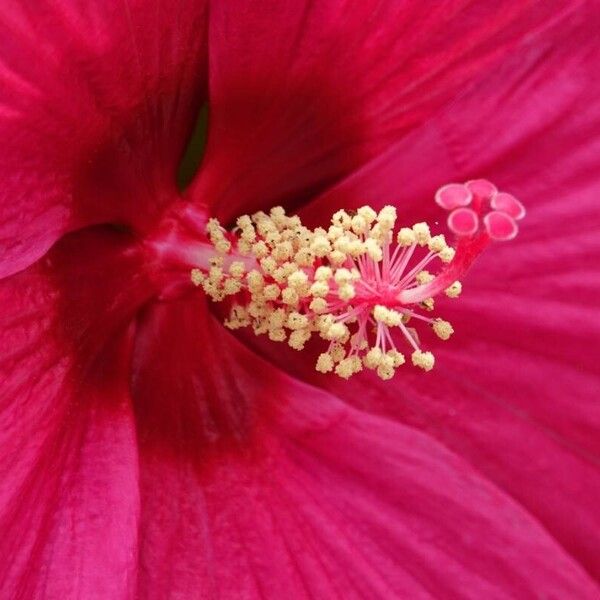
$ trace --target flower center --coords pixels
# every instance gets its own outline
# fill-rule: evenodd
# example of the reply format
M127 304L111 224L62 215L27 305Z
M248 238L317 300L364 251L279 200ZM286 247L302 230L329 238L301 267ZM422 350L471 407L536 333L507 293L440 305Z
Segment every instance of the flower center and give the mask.
M443 292L453 299L461 293L460 280L478 255L494 240L514 239L518 229L515 219L524 217L524 208L513 196L500 192L484 179L461 184L450 184L437 191L436 202L449 212L448 226L457 239L454 246L449 245L443 234L432 235L426 222L395 230L396 208L387 205L378 212L365 205L352 214L342 210L335 213L328 228L307 229L297 216L287 216L282 207L238 218L235 229L229 233L214 219L207 220L206 231L214 250L213 255L196 255L197 265L191 272L191 278L214 302L227 302L231 311L224 324L231 329L251 327L256 335L266 335L273 341L286 342L295 350L302 350L314 334L328 344L317 360L316 369L322 373L333 372L346 379L365 368L374 369L381 379L390 379L405 360L400 344L410 349L412 364L427 371L433 368L435 359L431 352L422 350L415 324L428 325L440 339L447 340L454 333L451 323L425 314L434 310L434 296Z

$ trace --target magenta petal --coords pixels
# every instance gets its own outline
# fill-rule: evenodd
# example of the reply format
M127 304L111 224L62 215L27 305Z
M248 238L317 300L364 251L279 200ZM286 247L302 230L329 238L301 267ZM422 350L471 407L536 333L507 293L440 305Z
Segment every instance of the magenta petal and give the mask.
M0 71L0 182L0 277L24 268L40 256L66 231L99 222L127 223L144 229L165 204L175 196L175 171L203 97L206 53L205 42L205 3L201 0L178 0L162 6L140 0L116 3L43 0L34 3L5 0L0 21L1 58Z
M451 210L458 207L463 207L469 205L472 200L472 194L468 187L462 184L451 183L442 187L436 192L435 199L436 203L441 207L447 210Z
M225 598L369 598L459 597L468 587L474 597L552 594L593 599L596 589L583 571L518 504L484 480L473 468L428 436L409 427L352 409L325 393L293 379L257 357L208 318L201 299L153 308L144 319L136 354L134 387L141 447L142 511L139 593L148 599L172 596L205 598L218 593ZM160 355L163 360L161 370L151 368ZM173 332L164 339L155 334Z
M440 108L469 87L469 83L526 38L532 38L573 4L569 1L524 3L513 1L467 3L456 0L437 4L388 0L347 5L336 0L326 0L316 3L298 0L263 3L247 0L235 2L220 2L211 7L209 18L211 123L205 161L190 195L199 202L209 203L225 222L241 214L280 203L296 206L353 172L435 114ZM396 181L396 195L406 182ZM412 172L411 179L421 179L420 172Z
M501 192L493 197L491 201L491 207L496 210L506 213L515 220L520 220L526 215L526 209L522 203L509 193Z
M70 236L52 250L44 261L0 282L0 332L3 350L0 362L0 447L3 458L0 475L0 589L6 598L131 598L135 590L139 506L136 439L128 385L130 332L123 327L133 308L143 297L138 278L139 263L131 246L118 234L89 233Z
M466 208L458 208L449 214L447 221L448 227L455 235L462 236L468 236L473 234L478 230L479 220L477 214L473 210Z
M518 238L509 244L496 244L483 256L465 282L460 301L440 299L435 308L455 326L455 337L445 344L432 337L423 340L436 355L436 368L426 377L406 369L390 386L362 374L346 384L314 373L313 359L261 344L261 348L275 363L317 385L325 386L362 409L386 414L425 431L463 457L525 507L590 574L600 581L600 560L596 540L600 538L600 476L599 347L600 332L597 308L600 295L599 232L600 79L595 75L600 58L594 4L573 4L574 11L554 28L524 42L522 49L480 78L460 99L303 210L310 222L320 224L333 207L355 208L367 202L377 206L396 201L403 224L440 219L441 211L430 199L442 183L484 174L527 199L528 214Z
M518 226L514 219L511 216L504 212L496 211L492 211L485 215L483 219L486 230L492 239L500 241L507 241L515 238L518 232Z

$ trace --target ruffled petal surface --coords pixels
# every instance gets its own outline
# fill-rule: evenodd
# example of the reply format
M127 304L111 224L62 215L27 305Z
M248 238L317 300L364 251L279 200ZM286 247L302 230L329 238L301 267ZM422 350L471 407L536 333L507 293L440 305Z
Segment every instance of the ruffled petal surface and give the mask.
M139 594L146 598L451 598L506 598L544 596L594 598L597 590L577 563L520 506L433 438L403 424L355 410L325 392L294 380L247 350L208 315L202 297L149 308L139 322L134 362L134 395L140 443L141 505Z
M142 229L175 194L175 171L204 94L206 66L205 3L201 0L179 0L165 4L136 0L118 3L97 1L43 0L33 2L5 1L0 16L0 131L3 147L0 157L0 255L0 276L13 273L36 261L63 233L95 222L127 223Z
M70 236L33 267L0 282L0 332L3 350L0 359L0 445L3 457L0 472L0 588L5 598L66 598L113 599L132 598L136 582L139 495L135 424L132 413L128 381L130 363L131 331L127 324L133 305L144 297L146 287L136 274L139 266L134 249L116 233L89 232Z
M339 206L352 207L368 202L378 206L397 199L400 219L408 224L422 220L442 220L432 197L436 188L448 181L462 181L483 175L520 197L529 209L516 241L496 245L482 257L467 278L460 301L438 300L436 310L453 324L457 333L445 344L431 336L423 339L439 358L434 371L426 375L405 369L391 385L362 374L348 384L313 373L313 359L261 345L268 357L363 409L391 415L423 430L462 456L519 502L593 575L600 579L600 564L596 541L600 536L600 461L598 392L600 388L597 305L600 288L598 261L600 218L596 205L600 187L597 165L600 134L600 88L594 75L599 58L592 2L589 11L581 10L471 86L457 101L306 209L306 220L315 222Z
M208 143L204 163L190 195L197 201L209 204L220 218L226 222L242 213L283 203L295 207L386 149L390 144L425 121L477 76L524 39L533 36L577 6L578 2L499 2L452 0L434 3L384 1L373 4L329 0L317 3L297 0L257 3L250 0L239 2L220 2L211 7L209 19L209 93L210 111Z

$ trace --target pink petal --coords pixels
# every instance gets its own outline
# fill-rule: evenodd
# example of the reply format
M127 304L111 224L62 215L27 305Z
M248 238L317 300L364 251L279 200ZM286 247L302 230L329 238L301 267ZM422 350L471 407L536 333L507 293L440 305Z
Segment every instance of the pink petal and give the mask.
M360 206L366 202L379 206L396 200L404 224L439 219L442 213L432 200L437 186L483 173L528 201L528 214L518 238L509 244L497 244L484 255L466 280L460 301L439 301L440 315L451 321L458 333L447 343L425 340L438 359L431 378L406 371L391 385L357 376L347 384L315 374L311 358L260 347L271 359L297 375L332 390L363 409L385 413L424 430L460 454L526 508L594 576L600 580L600 561L595 542L600 537L599 416L597 397L600 353L594 341L600 337L596 308L600 294L598 197L600 193L597 158L600 153L600 86L595 73L600 59L593 7L576 10L557 27L525 42L521 51L503 61L448 108L303 210L307 221L320 224L332 208Z
M467 3L456 0L436 4L387 0L377 3L363 2L352 6L332 0L315 3L292 0L264 4L248 0L232 3L217 3L210 11L210 86L211 122L206 155L197 181L189 193L199 202L209 203L225 222L240 214L284 202L294 207L349 174L435 114L438 109L467 88L470 81L515 47L525 35L531 37L572 6L572 1L524 3L512 1ZM406 182L396 181L397 196ZM413 172L411 179L421 179L421 173Z
M1 277L26 267L45 252L62 233L90 224L111 221L145 228L165 203L175 198L175 171L203 95L206 52L204 33L205 2L192 0L178 0L162 7L140 0L117 4L43 0L34 5L16 0L3 1L0 35L2 46L0 69L0 137L3 141L0 156L0 229Z
M448 215L447 223L448 227L455 235L466 236L474 234L478 230L479 220L477 214L473 210L466 208L458 208Z
M518 226L513 218L504 212L496 211L492 211L485 215L483 219L486 230L488 234L492 239L500 241L506 241L514 239L518 232Z
M455 208L469 205L472 200L472 194L468 187L462 184L456 184L452 183L442 187L436 192L435 199L437 204L446 210L451 210Z
M0 447L3 458L0 474L0 588L6 598L132 598L135 590L139 504L136 441L127 376L130 363L130 335L123 330L123 320L139 297L138 264L130 247L115 234L91 233L69 237L52 250L44 261L0 282L0 332L3 350L0 362Z
M173 596L207 598L217 593L228 598L292 597L392 598L453 597L469 589L474 597L552 594L593 599L596 589L587 576L518 504L481 478L470 466L427 436L405 426L349 408L328 394L294 380L245 349L208 316L201 298L152 308L142 322L134 364L134 384L140 441L142 484L141 568L137 591L147 599ZM161 370L155 368L157 357L161 358Z
M494 195L491 201L491 207L496 210L506 213L514 219L519 220L525 216L526 212L525 208L522 203L510 194L503 192Z

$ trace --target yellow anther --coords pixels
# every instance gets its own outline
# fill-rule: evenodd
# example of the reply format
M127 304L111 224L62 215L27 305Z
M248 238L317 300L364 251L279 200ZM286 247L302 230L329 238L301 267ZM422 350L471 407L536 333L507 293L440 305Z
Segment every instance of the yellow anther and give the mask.
M376 305L373 309L372 313L375 320L384 324L390 327L398 326L402 320L402 316L399 312L381 305Z
M329 352L334 362L338 362L342 360L346 356L346 352L343 346L338 343L334 343L331 348Z
M227 254L231 249L231 243L228 241L224 239L220 239L213 244L216 250L219 254Z
M327 330L324 335L325 339L336 341L343 341L349 336L349 332L347 327L342 323L333 323Z
M364 243L359 240L353 240L348 245L348 254L354 258L357 258L361 256L365 253L365 247Z
M351 227L353 232L358 235L362 234L367 233L369 227L366 219L362 215L358 214L351 218Z
M252 323L252 327L253 331L256 336L268 334L268 328L265 321L257 321Z
M405 363L405 358L403 354L394 349L387 351L386 355L391 358L393 367L396 368L400 366Z
M222 290L219 289L218 284L211 280L206 277L202 284L203 289L209 298L214 302L218 302L224 299L225 295Z
M224 321L224 325L230 329L236 329L244 327L250 325L250 321L248 313L246 309L238 305L234 305L230 312L229 318Z
M247 215L242 215L236 219L236 225L242 230L250 228L253 228L252 222L250 217Z
M285 341L286 337L287 337L286 334L285 330L281 328L282 329L269 329L268 334L269 339L273 341L280 342Z
M435 358L431 352L423 352L419 350L415 350L411 355L413 365L421 368L425 371L430 371L433 367L435 362Z
M329 227L327 234L328 239L332 242L333 242L343 235L344 235L344 229L341 227L334 225L333 225Z
M209 263L211 267L212 266L222 267L224 263L223 257L221 256L214 256L209 259Z
M264 279L261 273L256 270L252 270L246 275L246 279L249 289L251 293L256 293L263 289L264 285Z
M325 257L331 250L331 245L329 241L326 236L322 235L318 235L311 241L310 249L316 257Z
M351 358L345 358L337 365L335 369L335 373L342 378L347 379L353 375L355 371L354 370L355 365Z
M338 250L333 250L329 255L329 261L335 266L343 264L346 260L346 254Z
M223 277L223 269L220 267L214 266L209 269L208 276L209 280L214 283L218 283Z
M377 262L381 261L383 257L383 253L381 248L379 244L376 240L372 238L368 238L364 243L364 247L367 254L371 259Z
M434 277L429 271L425 270L423 270L418 273L415 278L418 284L425 284L430 282L433 281Z
M295 215L288 217L287 224L288 227L293 229L302 225L300 218L296 215Z
M281 292L280 287L276 284L270 284L265 286L263 290L263 295L265 300L272 301L276 300L279 296Z
M282 242L281 234L276 230L268 232L264 237L268 245L275 249L277 245L278 245Z
M306 273L301 270L297 270L288 276L287 282L289 286L298 291L306 287L308 283L308 277Z
M369 225L375 221L377 217L377 212L369 206L363 206L358 209L357 214L363 218Z
M399 230L397 237L397 242L399 246L404 247L408 247L416 243L416 237L415 233L412 228L404 227Z
M324 266L319 266L316 270L314 274L314 279L318 281L326 281L332 277L332 268Z
M455 281L455 282L445 290L446 295L451 298L457 298L460 294L462 290L462 285L460 281Z
M432 298L428 298L424 300L420 303L421 307L428 311L432 311L434 308L434 299Z
M356 296L355 288L351 283L346 283L339 286L338 291L338 297L342 300L347 302Z
M269 212L272 219L275 220L279 219L280 220L285 218L286 216L285 210L283 207L279 206L274 206L276 207L271 208Z
M299 299L299 294L295 289L291 288L285 288L282 292L282 301L286 304L292 306L297 306Z
M270 274L277 283L282 284L286 283L287 281L288 274L286 269L282 266L277 268Z
M389 231L384 228L378 223L374 224L369 233L369 238L377 241L381 245L385 243L389 237Z
M393 366L386 364L381 364L377 369L377 375L383 380L388 380L392 379L395 373Z
M425 222L414 224L412 228L415 235L416 241L420 246L424 246L428 244L430 237L430 232L429 227Z
M349 251L353 240L347 235L342 236L335 241L333 245L334 249L341 252L345 254Z
M329 353L323 353L319 355L319 356L315 367L317 371L323 373L327 373L332 371L334 366L334 362L332 358Z
M260 265L263 272L270 275L274 272L277 267L277 262L271 256L267 256L260 260Z
M315 321L315 326L318 331L323 335L324 335L334 322L334 317L330 314L324 314L317 317Z
M370 369L376 369L379 365L381 361L383 355L382 350L378 347L372 347L367 353L364 357L363 360L365 366Z
M306 342L310 339L311 335L310 331L304 330L294 330L290 335L288 341L289 346L298 351L303 350Z
M248 305L247 309L249 315L256 319L262 318L266 313L266 308L263 302L251 301Z
M221 233L222 233L220 224L217 218L209 218L206 225L205 229L208 234Z
M308 318L304 315L301 314L296 311L293 311L288 315L287 320L287 328L294 330L298 330L306 328L309 324Z
M387 232L393 229L397 217L396 208L388 205L383 207L380 211L377 217L377 221L380 228L382 232Z
M335 270L334 278L335 282L339 285L350 282L353 278L353 274L349 269L343 268L339 268Z
M329 292L330 289L328 284L323 281L315 281L310 288L310 293L316 298L325 298Z
M436 334L440 339L444 340L448 340L454 332L452 325L447 321L441 319L437 319L433 325L433 329Z
M269 313L268 318L269 327L275 329L281 328L285 325L287 316L285 311L281 308L278 308Z
M340 210L333 214L331 221L333 225L340 227L343 229L349 229L351 225L351 217L347 214L345 210Z
M252 224L241 228L240 239L248 243L252 243L256 241L256 232Z
M241 237L238 241L237 246L237 252L243 256L247 256L251 254L252 252L252 244L248 241L242 238Z
M266 217L266 218L262 219L257 223L256 228L259 234L266 238L268 234L279 234L276 226L270 218Z
M295 255L294 259L298 266L305 267L309 267L313 265L314 259L314 255L310 249L311 248L303 247L298 250Z
M428 243L429 249L433 252L440 252L447 248L447 244L444 235L441 234L431 237Z
M245 272L245 264L239 261L235 261L230 264L229 270L229 274L236 279L240 279L244 276Z
M377 368L377 374L380 378L384 380L388 380L393 377L395 372L394 365L394 360L390 355L385 354L381 358L380 362Z
M272 253L273 256L277 261L282 262L287 260L291 258L294 254L294 250L292 244L288 241L284 241L277 244Z
M322 298L316 298L311 301L309 308L317 314L325 313L328 309L328 305L326 301Z
M455 249L451 247L446 247L440 251L438 255L442 261L442 262L447 263L451 262L453 259L456 253Z
M261 240L252 245L252 253L257 259L261 259L265 257L269 254L269 249L265 242Z
M223 292L227 295L233 295L239 292L242 288L242 283L237 279L231 278L226 280L223 284Z
M195 268L191 270L191 280L194 285L197 286L201 285L205 278L205 276L204 275L200 269Z

